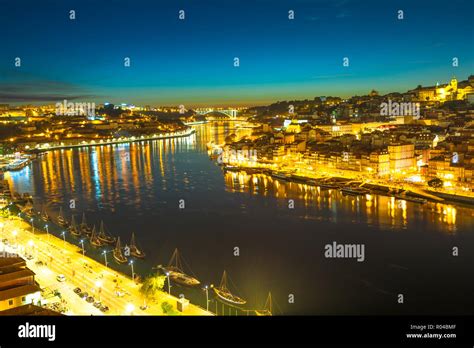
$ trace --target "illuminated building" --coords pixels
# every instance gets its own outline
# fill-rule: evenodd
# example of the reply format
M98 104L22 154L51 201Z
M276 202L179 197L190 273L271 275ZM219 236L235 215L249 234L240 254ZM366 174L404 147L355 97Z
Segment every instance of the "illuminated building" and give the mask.
M26 261L16 255L7 255L7 257L0 257L0 311L10 309L28 304L34 304L41 300L41 289L37 284L34 277L35 273L26 267Z
M394 143L389 145L388 146L388 151L390 164L390 168L391 172L397 173L403 171L407 171L415 169L415 160L414 151L415 147L414 144L408 143Z
M449 83L445 84L438 84L434 86L425 87L419 86L415 89L408 92L415 94L414 95L415 99L419 101L436 101L441 102L453 100L472 100L474 93L474 75L470 75L468 80L462 81L458 83L457 79L453 78Z

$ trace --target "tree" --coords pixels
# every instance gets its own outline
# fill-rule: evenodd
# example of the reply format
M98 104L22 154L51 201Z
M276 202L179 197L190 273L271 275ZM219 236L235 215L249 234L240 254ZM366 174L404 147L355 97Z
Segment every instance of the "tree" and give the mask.
M168 302L166 301L162 303L161 307L163 311L164 314L171 315L176 315L177 313L174 309L172 305Z
M166 276L162 275L158 275L154 274L147 277L140 288L140 292L145 298L146 299L155 299L161 292L164 286L166 278Z
M428 181L428 186L435 188L438 188L443 187L443 182L442 180L438 178L435 178Z

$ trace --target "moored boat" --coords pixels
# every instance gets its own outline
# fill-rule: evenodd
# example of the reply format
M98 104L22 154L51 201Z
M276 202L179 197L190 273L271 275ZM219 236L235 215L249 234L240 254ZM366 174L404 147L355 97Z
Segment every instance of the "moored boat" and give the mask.
M173 254L168 265L164 267L163 266L159 266L167 275L172 280L176 283L187 286L192 287L200 285L200 281L194 277L189 275L184 272L181 262L178 250L176 248Z
M60 207L59 213L57 218L57 222L60 226L65 227L69 226L68 225L68 223L64 217L62 209L62 207Z
M113 251L113 256L116 261L121 264L125 263L128 261L126 257L124 255L122 251L120 240L120 236L119 238L118 236L116 245Z
M264 308L260 310L255 310L255 314L258 316L271 316L273 315L272 308L272 300L271 293L269 292Z
M108 244L112 244L116 242L116 238L107 234L106 234L103 222L102 220L100 227L100 230L98 235L98 239L102 242Z
M285 181L289 180L289 176L288 176L285 174L281 172L273 172L271 175L271 177L276 178L276 179Z
M49 220L49 216L46 211L45 207L43 205L41 213L41 218L44 222L48 222Z
M86 213L83 213L82 220L80 226L79 226L81 233L87 236L90 236L92 232L92 231L91 227L87 225L85 214Z
M360 195L364 195L371 192L369 190L359 187L345 187L341 189L341 192L346 195L353 195L355 196Z
M394 194L394 197L399 200L403 200L412 202L417 203L423 204L427 203L427 199L422 198L420 197L416 197L403 194Z
M97 238L96 229L94 225L91 232L90 240L90 244L95 247L99 247L104 245L104 243L100 241L98 237Z
M73 215L71 219L71 223L69 227L68 226L68 230L72 235L76 236L80 236L81 234L77 226L74 215Z
M329 182L323 182L325 183L320 183L319 186L321 189L338 189L340 186L338 184Z
M142 250L137 247L135 239L135 235L133 232L132 235L130 243L130 254L135 257L138 258L145 258L145 254Z
M229 303L236 305L242 305L246 303L247 301L231 293L227 286L227 278L226 271L224 271L220 285L217 287L212 286L213 289L217 296L221 299Z

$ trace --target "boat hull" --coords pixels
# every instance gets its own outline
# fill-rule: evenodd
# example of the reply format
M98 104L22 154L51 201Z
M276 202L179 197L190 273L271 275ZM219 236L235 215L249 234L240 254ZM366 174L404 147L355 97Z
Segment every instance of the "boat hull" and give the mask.
M112 244L116 242L116 239L111 237L98 237L99 240L103 243L108 244Z
M118 252L114 251L113 254L114 259L119 263L122 264L126 263L129 260L120 252Z
M235 305L242 305L246 304L246 300L242 299L227 292L226 292L214 287L213 289L217 296L224 301Z
M184 286L191 287L196 287L198 286L202 283L197 279L184 273L175 271L165 267L164 266L163 270L165 273L169 273L169 277L173 282Z

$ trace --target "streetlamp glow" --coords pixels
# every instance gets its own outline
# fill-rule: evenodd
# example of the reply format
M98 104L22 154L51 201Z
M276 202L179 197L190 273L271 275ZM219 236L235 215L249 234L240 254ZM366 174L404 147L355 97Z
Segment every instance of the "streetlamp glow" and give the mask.
M108 265L107 258L107 251L105 250L104 249L103 253L105 261L105 267L109 266Z
M171 288L170 283L170 277L169 279L170 273L168 272L166 272L168 287L168 293L170 296L170 286Z
M209 286L205 285L204 289L206 293L206 310L209 311L209 304L208 291L208 287Z
M82 238L80 241L82 248L82 252L84 258L85 255L84 245L84 241Z
M131 260L129 264L130 264L131 267L132 277L133 282L135 277L133 264L134 264L133 260Z
M126 312L130 315L132 315L134 310L135 310L135 306L131 303L128 303L126 307Z

